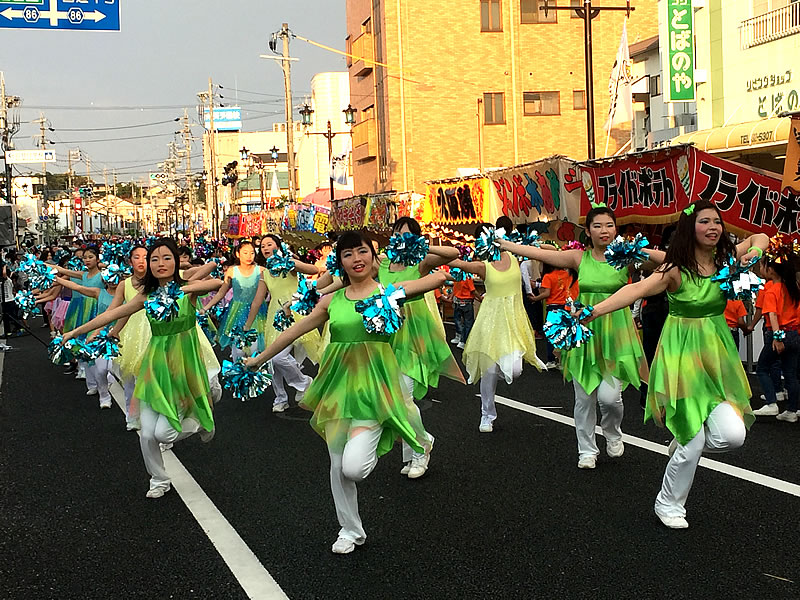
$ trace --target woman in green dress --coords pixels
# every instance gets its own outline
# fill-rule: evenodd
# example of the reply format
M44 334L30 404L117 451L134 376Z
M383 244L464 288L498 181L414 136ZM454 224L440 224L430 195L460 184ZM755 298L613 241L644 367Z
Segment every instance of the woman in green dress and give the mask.
M638 299L667 291L669 311L650 372L645 420L652 419L668 428L675 437L669 448L670 457L655 504L655 513L666 527L680 529L688 527L685 505L702 452L724 452L740 447L745 439L746 429L754 420L749 403L751 392L737 349L724 318L726 301L719 284L710 279L733 255L745 265L763 253L770 240L765 234L754 234L735 246L730 239L718 209L707 201L701 200L689 206L681 215L663 265L651 276L635 284L629 285L595 306L591 320L631 304Z
M196 281L186 284L180 277L177 270L179 262L177 245L172 239L162 238L153 243L147 254L147 271L144 279L142 292L123 305L108 311L64 335L64 342L136 313L145 307L145 302L175 284L181 286L177 302L178 314L170 319L162 320L147 312L152 335L141 362L133 395L140 407L141 434L140 445L145 465L151 477L147 498L159 498L170 489L171 484L163 463L159 443L171 444L200 431L202 441L210 441L214 431L209 381L196 326L196 298L208 292L217 290L223 283L217 279Z
M356 484L366 478L376 466L378 457L388 452L397 438L405 440L415 452L430 451L429 440L411 425L401 385L401 370L390 342L390 336L366 332L361 314L356 311L356 303L377 294L380 288L373 278L373 266L376 256L370 240L361 232L347 232L338 239L336 251L337 264L342 272L345 287L323 297L312 313L283 332L259 356L245 360L247 365L253 368L271 359L304 335L330 321L330 342L323 353L318 374L306 392L301 405L313 411L311 425L327 443L331 461L330 479L340 530L331 551L344 555L365 542L366 535L359 515ZM398 283L410 298L441 286L447 277L442 273L435 273L412 281Z
M642 380L646 380L648 370L644 352L628 306L588 325L594 334L587 342L561 354L565 380L573 381L575 393L574 415L578 450L578 469L594 469L599 453L595 438L596 408L599 402L602 429L606 442L606 452L611 459L621 457L624 452L623 436L621 428L624 412L621 391L631 384L638 389ZM575 269L578 273L579 301L585 305L594 305L626 285L629 279L629 268L617 270L606 262L605 251L617 235L615 214L605 205L594 206L587 214L585 224L589 240L587 249L559 251L513 244L504 240L500 244L502 249L564 269ZM664 257L664 252L648 249L650 257L649 263L660 265Z

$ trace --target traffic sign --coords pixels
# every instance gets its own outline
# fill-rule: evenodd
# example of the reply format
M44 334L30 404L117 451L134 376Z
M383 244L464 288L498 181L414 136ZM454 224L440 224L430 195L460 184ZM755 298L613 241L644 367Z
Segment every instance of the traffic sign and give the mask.
M52 150L10 150L5 152L5 160L7 164L22 163L31 163L56 162L56 153Z
M103 30L120 31L120 15L119 0L0 0L0 28L42 29L59 30Z
M160 172L158 173L150 173L150 178L151 184L158 184L163 186L167 183L168 177L167 173Z

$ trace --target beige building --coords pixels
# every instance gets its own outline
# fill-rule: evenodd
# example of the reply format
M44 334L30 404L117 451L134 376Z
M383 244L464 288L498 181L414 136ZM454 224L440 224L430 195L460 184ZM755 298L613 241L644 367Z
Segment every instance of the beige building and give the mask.
M353 136L355 193L395 190L421 190L426 180L456 176L460 168L480 169L513 165L556 154L585 158L587 149L583 22L572 10L544 13L539 0L443 0L436 2L417 0L347 0L347 49L355 58L349 60L351 103L359 110ZM608 82L619 44L625 12L606 12L593 21L596 132L597 153L605 151L606 134L603 128L609 105ZM630 43L657 35L656 0L640 0L627 25ZM630 141L630 126L613 129L609 145L610 155Z

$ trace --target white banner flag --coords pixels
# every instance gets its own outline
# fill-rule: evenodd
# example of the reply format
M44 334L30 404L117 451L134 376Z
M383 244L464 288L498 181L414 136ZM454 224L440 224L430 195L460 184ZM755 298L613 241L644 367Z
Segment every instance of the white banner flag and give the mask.
M629 51L627 31L627 18L623 26L622 36L609 82L610 104L608 117L604 127L608 133L615 124L630 123L633 119L631 61Z

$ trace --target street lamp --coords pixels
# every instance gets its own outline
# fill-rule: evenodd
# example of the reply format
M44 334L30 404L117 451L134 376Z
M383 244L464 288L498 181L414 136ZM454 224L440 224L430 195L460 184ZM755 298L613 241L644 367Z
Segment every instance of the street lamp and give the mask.
M332 139L339 134L352 134L352 126L355 122L355 115L357 110L348 103L348 107L342 111L345 116L345 121L351 128L349 132L333 132L330 119L327 122L327 130L324 132L310 132L306 131L306 135L322 135L328 140L328 160L330 167L332 160ZM304 126L310 126L312 122L311 116L314 111L306 103L300 113L302 117L302 122ZM332 206L334 201L334 183L333 174L331 169L329 181L330 201Z
M243 146L240 150L240 155L243 162L247 160L250 156L249 151L246 147Z

